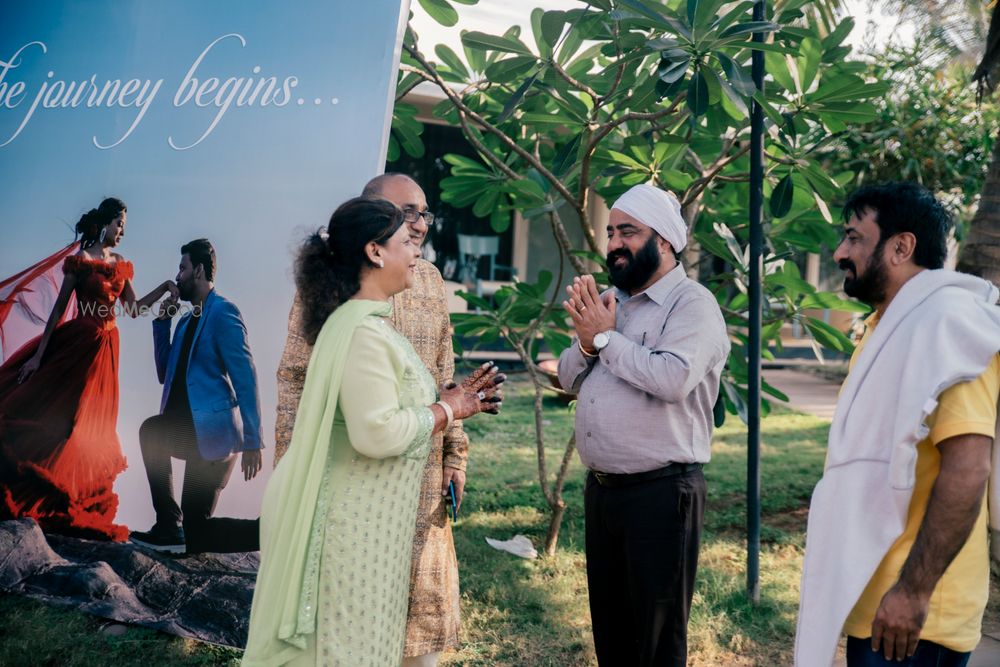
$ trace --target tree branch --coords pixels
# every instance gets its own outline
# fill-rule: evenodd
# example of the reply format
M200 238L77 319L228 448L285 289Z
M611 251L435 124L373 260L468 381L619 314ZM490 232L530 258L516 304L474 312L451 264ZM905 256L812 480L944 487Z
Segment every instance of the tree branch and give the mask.
M581 218L586 216L584 210L578 206L576 199L559 179L532 155L503 132L466 105L463 101L447 84L440 76L435 69L424 57L419 50L404 43L403 47L421 66L457 109L466 113L471 119L485 130L496 137L507 147L540 173L567 202L576 209Z
M550 220L555 238L558 244L566 255L573 267L579 275L583 275L589 272L587 267L582 259L572 253L573 244L570 240L557 210L550 211ZM593 230L589 228L589 225L585 225L585 233L589 231L587 236L588 244L593 252L599 253L600 249L593 234Z
M394 103L398 103L415 88L424 81L419 80L415 80L412 84L404 88L402 92L398 92L395 98Z
M513 180L519 180L520 176L515 172L502 160L486 147L471 130L464 112L460 108L457 111L463 134L469 142L473 145L483 158L495 165L504 175Z
M601 97L594 89L570 76L553 57L548 62L555 72L567 83L578 90L587 94L594 100L596 107L596 102Z
M607 94L600 97L596 102L595 107L603 106L609 99L613 97L622 81L625 69L625 62L622 58L621 46L618 40L620 36L620 28L619 23L615 21L612 29L616 52L616 57L618 61L616 76Z
M725 158L719 159L715 162L706 174L692 183L688 188L681 203L683 208L696 200L721 170L731 163L751 150L749 144L746 144L735 153Z
M638 120L654 121L675 112L677 107L686 97L686 93L681 92L668 108L653 112L644 113L640 112L629 112L610 122L602 126L600 130L592 137L585 153L589 154L597 145L601 140L621 125L627 122Z

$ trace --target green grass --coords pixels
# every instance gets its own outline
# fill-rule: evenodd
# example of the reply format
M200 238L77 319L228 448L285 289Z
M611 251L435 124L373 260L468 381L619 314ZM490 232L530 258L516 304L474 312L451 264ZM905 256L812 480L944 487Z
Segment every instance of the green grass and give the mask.
M504 414L496 418L478 418L467 425L472 445L467 496L455 535L462 578L464 646L445 661L451 665L594 665L586 587L582 495L584 468L575 458L564 494L567 505L557 556L528 562L490 549L483 539L488 536L505 539L522 532L540 548L547 528L546 507L538 489L530 392L524 384L514 383L508 389ZM700 569L690 628L692 665L787 665L793 639L806 505L824 463L827 423L819 419L778 409L765 421L762 454L763 515L761 569L762 604L754 608L745 599L745 531L746 429L732 416L714 435L712 463L706 468L709 490ZM553 477L572 429L572 415L555 401L546 399L547 466Z
M509 384L503 415L477 417L466 425L472 442L467 493L455 535L462 585L463 647L445 657L445 665L560 667L594 664L585 573L582 497L583 468L575 457L564 492L567 507L556 557L528 561L489 548L484 537L507 539L521 532L541 548L547 525L546 507L538 487L530 390L522 381ZM751 607L745 596L745 524L746 430L733 416L715 433L712 462L706 469L709 491L699 573L690 627L691 666L770 666L790 663L808 498L822 470L827 430L824 420L777 409L763 423L762 467L763 513L760 605ZM8 595L0 597L0 618L19 620L0 624L0 665L116 665L231 665L240 652L131 627L123 637L110 637L99 631L105 621ZM572 414L555 400L546 399L547 468L554 476L572 428ZM988 620L998 615L995 593Z

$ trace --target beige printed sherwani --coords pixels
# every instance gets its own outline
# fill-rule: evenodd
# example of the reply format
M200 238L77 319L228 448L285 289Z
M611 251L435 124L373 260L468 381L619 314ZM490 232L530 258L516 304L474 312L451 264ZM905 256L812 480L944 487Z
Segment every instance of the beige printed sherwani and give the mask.
M431 453L424 470L412 557L410 594L406 633L405 655L409 657L438 652L458 645L459 593L457 563L447 508L441 493L444 466L464 471L467 463L468 441L460 421L456 421L446 434L436 434L433 438ZM422 259L416 264L413 287L392 297L393 324L411 343L438 384L452 379L454 372L454 356L451 339L449 317L443 279L434 265ZM303 335L300 320L301 305L297 294L289 316L288 336L277 374L278 398L276 428L275 465L288 448L311 350Z

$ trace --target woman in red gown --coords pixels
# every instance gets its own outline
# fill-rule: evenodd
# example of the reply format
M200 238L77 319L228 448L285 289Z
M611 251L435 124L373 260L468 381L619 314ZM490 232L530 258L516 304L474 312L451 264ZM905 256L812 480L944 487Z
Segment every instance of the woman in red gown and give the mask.
M65 259L63 284L42 335L25 344L0 367L0 519L34 517L45 531L99 539L126 540L128 528L113 523L119 501L112 488L116 477L127 467L117 435L119 336L115 321L116 312L128 312L133 318L168 293L176 294L176 286L168 280L138 301L132 288L133 264L112 251L124 236L127 208L121 200L108 198L81 218L75 230L82 235L81 250ZM77 317L58 325L74 292L77 300Z

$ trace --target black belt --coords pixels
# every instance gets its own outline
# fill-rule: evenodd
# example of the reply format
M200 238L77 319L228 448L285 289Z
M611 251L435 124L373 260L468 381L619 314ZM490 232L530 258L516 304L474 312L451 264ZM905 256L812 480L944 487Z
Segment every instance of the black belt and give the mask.
M666 477L684 474L702 469L702 463L672 463L658 469L636 473L607 473L591 470L590 473L598 484L605 487L621 487Z

